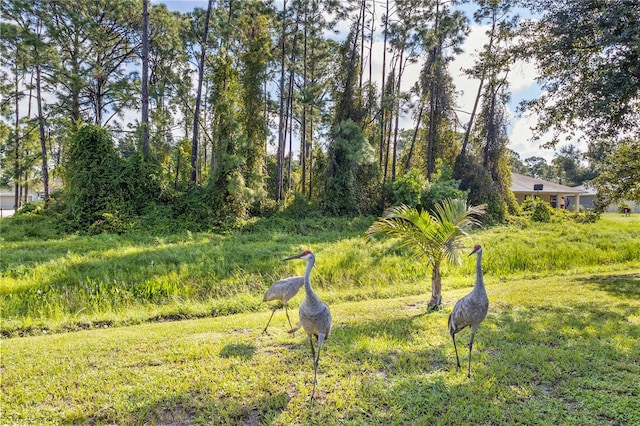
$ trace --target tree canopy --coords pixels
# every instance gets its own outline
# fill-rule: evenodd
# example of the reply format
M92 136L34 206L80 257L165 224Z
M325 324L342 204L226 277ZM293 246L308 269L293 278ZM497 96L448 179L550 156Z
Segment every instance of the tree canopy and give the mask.
M551 143L557 143L561 133L575 134L581 130L590 139L612 138L616 139L638 133L640 126L640 3L635 1L564 0L522 0L523 4L539 15L540 19L532 19L522 22L519 54L534 62L539 72L538 80L543 91L539 97L525 103L524 107L541 115L536 129L539 135L553 132L554 137Z
M222 0L185 12L170 11L165 4L134 0L73 2L69 0L2 0L0 38L1 103L0 182L14 186L16 208L25 201L27 192L44 189L46 199L50 180L67 191L80 191L82 185L70 173L72 161L82 127L91 122L109 131L99 137L108 152L120 175L103 181L106 195L120 191L107 186L138 174L126 191L137 200L135 209L119 209L119 214L134 214L146 202L168 204L177 216L185 215L202 224L228 222L285 209L294 201L337 215L378 214L405 196L422 207L464 194L472 204L487 204L486 221L500 221L517 209L509 190L509 170L527 171L542 178L578 184L592 179L610 198L634 195L633 188L620 184L619 156L636 148L639 124L640 53L640 6L635 2L603 2L592 0L477 0L473 2L434 0L345 1L301 0L280 3ZM536 64L543 95L523 105L540 116L536 135L584 134L592 144L589 156L563 147L550 165L542 158L517 159L508 148L510 73L518 56ZM478 85L473 111L460 111L460 95L450 65L461 52L472 21L486 30L487 40L467 73ZM522 20L514 12L515 6L526 6L536 18ZM100 220L99 211L79 223ZM417 75L415 83L408 84L408 69ZM453 170L445 180L440 172ZM155 194L134 194L137 189Z

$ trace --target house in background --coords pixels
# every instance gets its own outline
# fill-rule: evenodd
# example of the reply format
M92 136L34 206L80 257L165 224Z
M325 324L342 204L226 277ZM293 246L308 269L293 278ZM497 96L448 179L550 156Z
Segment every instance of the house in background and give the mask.
M578 188L574 188L523 175L512 173L511 176L512 180L511 189L520 205L527 199L536 197L549 203L553 208L564 209L579 211L581 196L585 191Z
M591 187L585 185L575 186L575 189L583 191L583 192L580 196L578 205L586 210L593 210L596 197L597 193L595 189ZM570 202L575 202L574 198L570 196L569 198Z
M15 194L14 189L5 187L0 187L0 209L5 210L13 210L15 206ZM24 201L24 195L22 195L22 202L34 202L37 198L38 194L34 193L28 193L27 196L26 201Z
M597 194L596 190L592 187L584 185L575 187L575 189L583 191L579 198L579 206L586 210L594 210L594 204ZM622 201L624 202L610 204L604 211L611 212L619 212L619 207L623 204L627 205L631 208L631 212L640 213L640 205L632 201ZM571 196L568 197L570 203L574 203L575 199Z

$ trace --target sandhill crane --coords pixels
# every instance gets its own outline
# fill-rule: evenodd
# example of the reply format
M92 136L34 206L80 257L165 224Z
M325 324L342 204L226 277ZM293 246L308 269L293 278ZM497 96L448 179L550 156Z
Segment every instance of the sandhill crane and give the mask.
M263 331L265 334L269 325L274 313L279 307L284 306L286 315L289 322L290 328L292 325L288 312L288 301L297 294L299 290L304 284L304 276L297 276L295 277L290 277L276 282L264 293L263 302L276 300L280 301L280 304L273 307L271 315L268 322Z
M305 250L299 254L283 260L302 259L306 259L306 270L304 276L304 285L306 293L306 298L300 306L299 311L300 324L309 337L311 348L312 359L314 360L314 374L313 389L311 397L311 404L313 404L316 385L317 383L317 370L319 362L321 347L323 343L328 337L331 329L332 321L331 314L328 305L320 300L312 288L310 282L310 274L315 262L315 257L311 250ZM313 339L314 335L317 339L318 344L317 353L317 357L314 348ZM299 327L291 330L291 332L295 332Z
M488 309L488 299L484 285L481 262L482 262L482 247L477 244L469 255L477 254L476 269L476 279L473 290L468 294L462 298L455 304L454 308L449 317L448 324L449 331L452 338L456 355L458 369L462 368L461 367L455 340L455 334L469 326L471 327L471 335L469 345L469 357L468 376L470 379L471 357L471 353L475 334L479 325L485 319Z

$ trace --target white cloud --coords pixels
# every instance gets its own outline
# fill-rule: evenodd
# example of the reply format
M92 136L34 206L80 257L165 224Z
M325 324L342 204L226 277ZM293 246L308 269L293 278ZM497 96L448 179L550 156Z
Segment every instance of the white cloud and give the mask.
M534 156L544 158L549 162L553 157L554 151L550 149L546 149L540 146L552 138L544 138L540 141L534 141L532 128L536 125L537 119L537 115L533 114L528 114L520 117L514 117L511 124L509 134L509 148L516 152L520 155L521 160Z
M554 154L553 150L539 148L540 143L533 141L533 134L531 128L536 124L537 116L518 117L514 109L521 100L534 98L539 95L540 91L535 79L536 75L535 67L523 61L518 61L513 64L508 77L512 99L509 105L511 119L509 126L510 148L519 153L522 159L536 155L551 161ZM488 40L486 33L488 26L472 25L470 33L462 46L463 54L457 55L448 67L459 95L457 99L458 116L465 125L473 106L477 93L479 81L466 75L463 70L471 68ZM381 82L383 51L383 40L375 40L373 47L372 79L380 88ZM408 65L403 76L402 90L409 90L419 77L421 63ZM411 128L414 124L410 113L401 118L400 127ZM390 70L391 54L387 53L387 61L386 74Z

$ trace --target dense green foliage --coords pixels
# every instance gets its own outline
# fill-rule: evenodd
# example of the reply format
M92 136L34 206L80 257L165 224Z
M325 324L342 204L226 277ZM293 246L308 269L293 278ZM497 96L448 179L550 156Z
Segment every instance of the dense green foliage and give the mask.
M384 2L376 12L369 2L297 1L280 5L253 0L208 2L206 10L172 11L176 4L150 3L149 32L143 41L141 3L125 0L112 7L106 0L79 3L69 0L2 0L0 42L2 85L0 140L1 184L13 186L17 208L35 191L43 193L48 203L54 189L66 188L71 225L74 229L114 230L157 200L203 228L239 226L245 219L284 209L297 192L331 215L379 214L388 206L402 202L429 208L442 199L465 192L471 204L487 203L487 223L502 223L518 210L508 188L510 168L567 184L581 184L601 173L595 182L605 197L632 197L636 193L616 177L630 167L612 170L618 148L624 153L637 127L637 80L631 71L637 67L637 6L627 2L606 4L568 0L533 2L524 0L476 1L469 11L457 2ZM581 126L593 136L587 163L573 145L563 147L550 166L541 157L519 160L507 150L509 77L516 56L536 60L545 94L527 105L543 115L539 128L573 130ZM73 170L81 178L77 165L69 164L78 132L86 122L108 129L114 138L103 164L109 173L96 175L82 190L63 170ZM472 19L486 29L487 41L466 73L480 84L468 122L460 122L457 87L449 66L461 52ZM543 17L539 20L520 20L513 9L522 3ZM149 77L143 91L139 73L139 45L149 46L143 74ZM141 102L149 107L149 125L134 118ZM437 177L439 167L455 169L452 178ZM382 70L375 58L380 38L383 44ZM414 84L406 85L413 65L420 73ZM334 41L330 28L348 28ZM416 182L425 181L418 201ZM278 140L276 156L267 149ZM593 12L593 22L580 17ZM101 185L103 193L89 194ZM576 82L565 76L582 75ZM590 46L582 57L582 45Z
M159 189L151 174L153 166L142 161L140 153L126 159L121 158L116 151L111 138L106 130L92 125L85 125L78 130L71 142L65 165L64 175L66 183L66 205L70 223L72 228L99 232L103 231L118 232L125 230L117 223L126 218L140 214L147 204L158 198Z
M640 126L640 78L638 72L640 65L640 3L632 1L610 2L566 0L519 0L523 4L532 9L541 18L524 21L521 26L521 37L517 50L521 56L535 61L539 69L538 80L544 92L537 98L523 102L523 109L537 113L539 117L535 130L539 139L553 135L547 146L555 146L568 134L582 139L587 144L592 171L585 174L592 179L599 171L607 170L592 182L606 200L637 199L637 192L629 187L626 179L620 179L631 170L638 171L637 164L621 163L617 151L625 152L630 145L629 141L637 140ZM555 166L564 168L558 175L562 178L565 171L571 172L575 167L562 161L562 155Z

